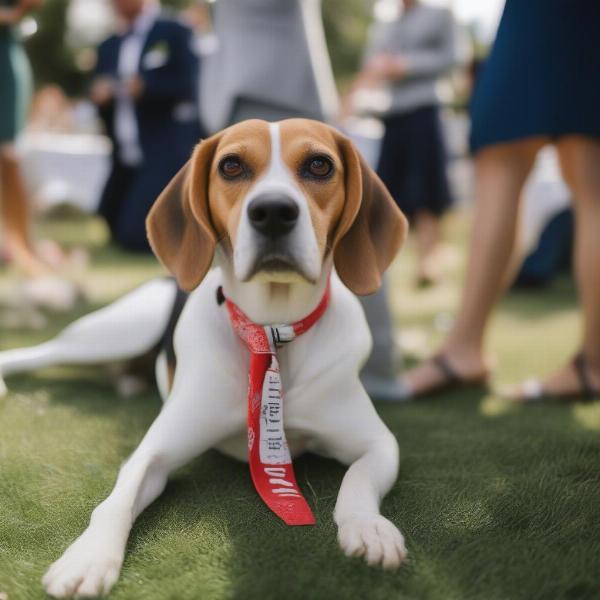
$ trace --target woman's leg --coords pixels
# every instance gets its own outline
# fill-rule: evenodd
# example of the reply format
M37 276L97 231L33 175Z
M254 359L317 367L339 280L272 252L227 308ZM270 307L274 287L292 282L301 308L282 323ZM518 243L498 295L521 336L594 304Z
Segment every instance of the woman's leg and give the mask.
M582 136L565 136L557 144L563 175L573 193L575 212L575 240L574 269L580 296L583 315L583 327L581 349L585 358L585 366L588 378L595 388L600 390L600 241L598 237L600 230L600 141ZM543 392L554 395L573 395L583 388L572 363L563 368L547 377L542 383Z
M27 276L38 276L48 273L48 268L36 257L31 245L29 235L30 218L25 187L22 177L17 155L12 145L7 145L0 147L0 216L3 226L7 247L15 263Z
M450 365L457 375L466 378L480 377L486 370L483 352L484 333L492 308L508 283L517 229L520 194L539 150L547 141L543 138L530 138L525 140L493 146L480 151L475 160L475 188L476 198L466 276L461 300L455 323L441 350ZM444 375L434 363L428 361L406 373L404 379L410 390L417 395L434 388L444 380Z
M418 265L417 266L418 278L420 282L427 283L431 283L436 281L439 275L437 263L437 254L441 239L441 221L440 217L428 211L420 211L415 215L414 224L414 229L416 240Z

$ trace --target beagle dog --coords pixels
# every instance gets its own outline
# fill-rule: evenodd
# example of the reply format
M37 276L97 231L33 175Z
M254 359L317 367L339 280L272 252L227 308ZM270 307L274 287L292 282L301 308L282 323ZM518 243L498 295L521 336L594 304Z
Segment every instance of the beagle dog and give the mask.
M55 597L91 597L108 592L117 580L123 561L127 539L136 517L163 492L169 474L209 448L215 448L237 459L248 460L249 442L246 429L249 352L232 327L224 297L258 327L302 320L328 297L329 303L312 327L276 352L284 391L283 418L290 456L308 451L333 458L349 466L341 485L334 512L340 546L347 556L363 556L369 564L396 569L406 556L403 537L395 525L380 514L379 504L396 480L399 458L396 439L381 420L359 380L359 371L371 349L370 332L355 294L373 294L406 236L408 223L375 173L367 166L348 139L331 127L311 120L293 119L274 123L250 119L200 142L190 159L157 200L147 219L148 236L156 255L173 275L180 289L190 292L174 326L172 359L162 350L156 361L156 380L165 405L135 451L121 468L113 492L93 511L88 527L49 569L42 580L47 593ZM149 282L113 304L75 322L54 339L35 347L0 353L0 373L6 375L61 363L96 363L134 358L157 346L173 317L172 307L179 293L174 280L164 279ZM278 478L279 485L292 485Z

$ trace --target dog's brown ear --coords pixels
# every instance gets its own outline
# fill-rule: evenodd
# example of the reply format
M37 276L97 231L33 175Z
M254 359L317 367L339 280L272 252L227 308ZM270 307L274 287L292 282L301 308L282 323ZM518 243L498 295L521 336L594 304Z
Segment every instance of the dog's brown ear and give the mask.
M347 137L337 132L335 134L344 163L345 175L345 205L332 242L335 267L339 276L347 287L358 295L366 295L374 293L380 287L382 275L392 261L402 245L407 234L408 228L407 220L394 201L384 184L364 160Z
M217 238L210 216L208 205L208 186L210 170L218 138L212 137L200 143L196 148L191 158L169 183L154 204L146 220L147 235L154 253L176 278L179 285L183 290L190 291L200 284L210 267L213 259Z

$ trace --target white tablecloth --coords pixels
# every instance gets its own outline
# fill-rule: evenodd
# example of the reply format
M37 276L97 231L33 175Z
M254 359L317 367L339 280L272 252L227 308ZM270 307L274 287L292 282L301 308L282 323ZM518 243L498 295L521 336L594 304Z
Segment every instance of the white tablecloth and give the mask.
M110 164L111 143L105 136L88 134L26 133L20 139L19 146L23 162L26 183L32 197L42 209L65 203L73 205L85 212L92 213L96 211L104 184L108 175Z

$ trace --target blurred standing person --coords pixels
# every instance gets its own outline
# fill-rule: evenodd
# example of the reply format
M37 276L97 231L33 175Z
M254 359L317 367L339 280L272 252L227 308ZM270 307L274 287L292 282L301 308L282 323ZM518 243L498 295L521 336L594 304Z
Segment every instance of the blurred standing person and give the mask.
M475 158L476 201L465 284L456 320L439 353L406 375L405 381L410 392L415 395L445 390L450 385L480 383L486 380L488 371L483 349L484 337L493 307L511 279L517 262L513 261L521 192L539 151L546 144L553 143L558 153L563 175L573 194L576 219L575 234L575 269L583 310L583 328L579 350L574 358L561 369L542 380L532 380L512 391L510 398L525 401L549 397L569 398L596 397L600 394L600 155L600 80L598 69L600 43L597 28L600 18L600 3L596 0L507 0L494 46L477 84L472 105L471 147Z
M209 131L214 132L245 119L256 118L273 121L299 117L331 122L338 111L338 97L323 29L320 0L218 0L215 5L214 26L218 47L203 66L200 104L203 123ZM372 296L361 299L373 336L373 351L362 373L363 382L370 396L382 400L397 400L403 391L395 377L396 367L396 355L391 318L384 288Z
M416 237L418 256L418 282L424 285L434 283L438 277L437 252L441 238L441 217L451 204L452 200L446 173L446 153L439 113L438 80L456 64L455 24L452 14L448 9L431 6L421 0L400 0L398 17L392 21L376 24L368 47L363 68L352 88L383 88L389 100L388 106L382 116L385 128L377 171L401 209L411 221Z
M337 112L338 98L324 35L321 17L320 0L218 0L215 5L214 26L218 47L206 64L201 86L201 105L202 119L208 129L213 132L245 119L256 118L273 121L297 117L325 120L331 120Z
M49 268L36 255L30 237L30 218L27 195L15 146L15 141L18 134L24 127L33 85L29 63L16 31L16 25L25 14L40 4L42 0L0 0L0 215L4 230L7 251L19 269L32 278L49 274Z
M198 59L193 50L193 35L188 27L161 12L159 3L152 0L113 0L116 11L123 23L120 32L110 37L99 46L95 76L90 93L91 99L98 107L107 131L113 142L112 169L101 199L99 212L106 220L114 240L127 249L149 251L145 228L145 218L154 201L170 180L188 159L201 134L196 108L198 67Z

